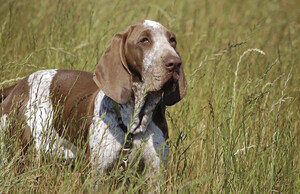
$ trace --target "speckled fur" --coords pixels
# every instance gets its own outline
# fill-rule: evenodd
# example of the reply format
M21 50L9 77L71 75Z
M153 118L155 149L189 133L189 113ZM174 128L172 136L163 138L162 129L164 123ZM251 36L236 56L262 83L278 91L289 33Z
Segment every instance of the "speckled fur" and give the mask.
M117 119L118 119L113 105L113 101L100 90L95 100L95 104L93 122L89 129L90 139L89 143L91 152L91 159L92 163L96 164L96 168L101 172L107 172L119 158L124 141L125 134L118 124ZM133 102L132 100L126 104L122 105L119 105L122 120L125 125L132 125L131 129L135 129L133 140L133 151L130 158L135 154L136 150L140 149L144 143L145 148L142 155L142 160L149 163L152 168L158 170L161 163L161 158L166 161L168 153L168 146L164 144L165 140L161 131L154 123L152 120L152 116L153 110L160 99L160 95L147 96L147 101L142 104L144 104L143 108L135 109L137 103L142 103L139 101ZM143 111L142 120L137 129L133 128L135 127L134 122L136 117L131 120L131 115L138 115L140 111Z
M162 82L162 78L161 73L162 72L161 65L161 59L168 55L179 57L179 56L176 51L170 44L166 36L165 35L166 29L164 26L157 22L148 20L144 20L143 25L147 28L151 28L153 33L153 48L144 53L143 64L143 74L142 72L144 82L144 86L152 91L158 91L161 87L162 86L157 84Z

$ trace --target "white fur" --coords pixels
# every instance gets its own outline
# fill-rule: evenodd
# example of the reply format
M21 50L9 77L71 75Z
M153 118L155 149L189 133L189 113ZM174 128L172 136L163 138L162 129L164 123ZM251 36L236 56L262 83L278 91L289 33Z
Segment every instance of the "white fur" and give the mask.
M34 73L30 75L28 79L29 91L29 98L28 102L26 106L25 115L27 118L27 124L30 128L34 140L36 151L37 149L39 154L42 150L47 153L54 154L58 154L64 158L74 158L76 150L74 146L71 146L71 149L66 147L71 144L66 140L62 138L58 135L53 128L52 124L53 118L53 108L52 103L50 97L50 88L53 78L56 74L58 70L43 70Z
M5 127L7 127L6 124L7 119L7 115L5 114L1 116L0 121L0 165L3 159L4 159L5 149L4 139L5 133L4 134L5 130Z
M155 21L149 20L144 20L144 23L142 23L146 26L154 28L159 28L163 26L159 23Z
M0 134L1 134L0 138L2 138L3 137L1 133L3 132L5 131L3 131L6 126L7 116L6 114L5 114L1 116L0 121Z
M129 157L129 161L130 161L135 158L134 157L139 149L143 149L142 158L150 167L152 169L150 169L152 173L158 173L162 163L166 168L168 157L169 148L168 146L165 142L162 131L155 125L153 121L151 121L148 126L147 131L146 129L145 133L140 133L134 136L133 143L134 147L132 152Z
M89 143L91 154L91 160L92 164L96 165L97 170L103 173L107 171L111 167L118 157L122 148L124 140L125 135L118 125L116 113L114 111L113 104L110 98L109 98L100 90L95 99L94 106L94 112L93 121L89 129Z

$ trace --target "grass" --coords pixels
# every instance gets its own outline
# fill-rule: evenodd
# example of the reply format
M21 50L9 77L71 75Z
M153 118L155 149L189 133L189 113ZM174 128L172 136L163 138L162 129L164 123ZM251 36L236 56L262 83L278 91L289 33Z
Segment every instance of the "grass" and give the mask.
M299 36L300 32L299 1L259 1L248 0L237 2L232 0L194 1L148 1L84 0L80 1L70 0L65 1L55 0L34 1L0 0L0 87L7 86L37 70L52 68L74 69L92 72L106 47L110 42L113 34L124 29L133 22L147 18L158 21L166 25L177 35L179 51L183 61L189 88L188 93L184 100L176 105L167 109L167 115L170 137L168 141L170 149L167 177L157 176L157 180L148 183L146 175L136 175L129 171L114 170L111 174L97 177L91 176L89 167L85 165L86 159L80 156L71 164L51 158L42 165L35 165L33 155L22 157L16 142L11 141L10 148L14 154L11 159L0 164L0 193L44 192L49 193L77 193L99 191L106 194L112 191L117 193L128 192L150 191L156 181L161 181L162 191L184 193L296 193L300 191L299 145L300 137L300 73ZM29 161L29 166L22 175L17 173L17 166L24 161ZM93 186L96 181L100 182L99 189ZM4 138L11 139L8 134Z

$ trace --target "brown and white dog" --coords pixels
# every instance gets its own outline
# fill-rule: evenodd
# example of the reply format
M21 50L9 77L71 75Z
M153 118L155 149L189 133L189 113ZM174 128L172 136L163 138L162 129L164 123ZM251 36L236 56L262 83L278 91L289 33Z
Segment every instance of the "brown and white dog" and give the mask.
M9 125L12 131L21 130L21 141L25 149L32 142L37 152L50 154L59 153L62 158L74 158L79 150L83 150L83 142L87 142L88 147L85 151L92 164L96 166L97 172L107 172L120 157L125 138L125 133L118 122L118 114L123 123L132 135L132 151L128 157L129 162L140 147L144 147L141 161L147 162L154 171L159 170L161 165L168 155L168 147L164 142L168 136L165 115L165 105L173 105L182 99L186 94L187 87L181 60L176 48L176 39L174 34L161 24L150 20L145 20L131 25L125 30L115 35L110 45L104 53L96 67L94 74L82 71L53 69L38 71L23 79L15 85L1 90L0 133ZM21 129L12 128L13 123L9 122L12 109L17 111L17 119L25 121L25 126Z

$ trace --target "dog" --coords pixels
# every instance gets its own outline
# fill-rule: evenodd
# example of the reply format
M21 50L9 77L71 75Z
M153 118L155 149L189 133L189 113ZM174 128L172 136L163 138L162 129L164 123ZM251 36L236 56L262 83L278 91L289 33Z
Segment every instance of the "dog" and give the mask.
M137 151L143 147L140 160L156 173L167 163L168 151L168 146L165 142L168 137L168 129L165 117L165 106L170 106L180 101L186 95L187 85L180 55L176 49L176 35L158 22L148 20L144 20L133 24L114 36L111 43L102 56L93 73L73 70L52 69L38 71L25 78L14 85L1 90L0 102L2 101L0 113L1 122L0 133L8 125L12 133L21 130L21 142L25 152L29 145L33 145L38 154L44 153L49 154L57 154L63 159L73 159L79 151L84 151L86 156L95 168L96 173L107 173L120 158L124 150L131 150L126 159L128 163L132 162ZM18 130L10 120L12 110L17 120L22 120L26 124Z

